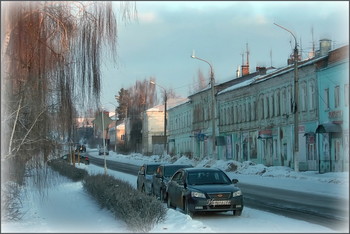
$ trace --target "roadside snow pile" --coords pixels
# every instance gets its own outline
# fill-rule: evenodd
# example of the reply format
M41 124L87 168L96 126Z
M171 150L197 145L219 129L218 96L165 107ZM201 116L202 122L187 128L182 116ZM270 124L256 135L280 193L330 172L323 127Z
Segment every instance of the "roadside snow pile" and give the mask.
M317 171L295 172L292 168L284 166L266 166L262 164L257 164L251 161L240 162L232 160L217 160L213 159L205 158L200 161L193 160L185 156L182 156L173 163L180 164L190 164L196 167L207 167L205 168L213 167L218 168L224 171L233 173L237 174L248 175L255 175L263 177L285 178L298 179L309 180L313 180L321 182L339 184L349 184L349 174L346 172L332 172L321 174Z

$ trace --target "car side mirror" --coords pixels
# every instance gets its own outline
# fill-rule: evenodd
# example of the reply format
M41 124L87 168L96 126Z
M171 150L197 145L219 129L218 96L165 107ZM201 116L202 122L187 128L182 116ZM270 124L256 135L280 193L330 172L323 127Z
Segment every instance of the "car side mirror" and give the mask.
M239 182L238 179L232 179L232 183L235 184Z

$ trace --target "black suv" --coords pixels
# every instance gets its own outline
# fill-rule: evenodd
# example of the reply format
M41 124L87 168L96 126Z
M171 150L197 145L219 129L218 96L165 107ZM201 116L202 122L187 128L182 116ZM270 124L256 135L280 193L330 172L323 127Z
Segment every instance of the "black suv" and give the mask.
M178 164L161 164L157 169L156 174L153 175L152 184L152 194L156 196L158 198L163 202L167 201L166 193L167 185L171 177L178 169L185 168L193 167L192 165Z
M152 193L151 187L153 175L156 171L158 167L162 163L145 163L140 167L137 178L137 189L147 194L147 195L151 195Z

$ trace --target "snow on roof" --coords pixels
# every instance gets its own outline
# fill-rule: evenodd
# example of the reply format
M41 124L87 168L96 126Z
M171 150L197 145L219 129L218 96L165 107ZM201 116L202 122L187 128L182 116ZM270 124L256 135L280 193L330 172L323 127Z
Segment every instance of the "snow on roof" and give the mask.
M218 95L221 94L247 86L253 83L256 83L264 81L268 79L274 78L274 77L282 75L291 71L294 69L294 65L288 65L288 66L277 69L268 69L266 73L267 74L254 76L252 78L241 82L231 86L219 92ZM298 68L306 66L314 63L323 59L329 55L325 55L327 56L317 57L319 58L313 58L309 60L302 61L298 66Z
M187 98L171 98L167 100L167 110L168 110L176 106L180 105L189 101L189 99ZM161 105L157 105L146 110L146 112L159 111L164 111L164 104L159 104Z

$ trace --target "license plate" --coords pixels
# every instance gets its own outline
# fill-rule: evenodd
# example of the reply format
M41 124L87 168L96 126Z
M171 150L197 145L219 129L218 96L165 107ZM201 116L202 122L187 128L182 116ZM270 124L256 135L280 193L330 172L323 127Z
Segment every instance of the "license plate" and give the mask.
M215 205L213 206L218 205L230 205L231 203L231 201L229 200L219 200L217 201L212 201L211 200L210 205Z

